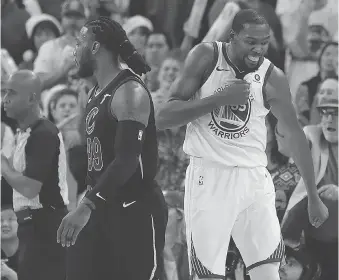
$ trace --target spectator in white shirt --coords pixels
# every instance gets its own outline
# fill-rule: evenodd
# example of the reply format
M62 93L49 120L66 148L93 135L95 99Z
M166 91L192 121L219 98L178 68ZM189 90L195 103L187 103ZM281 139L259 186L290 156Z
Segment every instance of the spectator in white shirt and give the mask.
M123 26L124 29L129 39L138 52L142 55L144 55L147 40L149 35L153 30L153 26L152 22L148 19L144 17L139 15L134 16L127 19Z
M73 54L73 50L76 44L76 37L79 33L81 28L85 23L86 19L84 5L78 0L66 0L62 6L62 17L61 24L64 31L64 35L56 39L49 41L42 45L40 49L34 65L34 71L40 74L40 76L43 81L43 85L44 89L48 89L58 84L67 82L70 70L75 69L75 64Z
M292 95L294 99L298 87L301 83L311 78L317 74L318 70L317 60L314 58L325 42L335 39L335 35L338 31L338 0L278 0L276 11L281 20L283 31L284 40L289 50L286 62L285 68L289 81ZM313 47L313 56L311 51Z
M62 28L60 24L57 19L50 15L46 14L40 14L31 17L26 23L26 32L28 37L32 43L32 49L26 51L23 55L23 62L19 66L20 69L26 69L33 70L34 65L33 63L37 56L38 52L40 48L43 44L60 36L62 32Z

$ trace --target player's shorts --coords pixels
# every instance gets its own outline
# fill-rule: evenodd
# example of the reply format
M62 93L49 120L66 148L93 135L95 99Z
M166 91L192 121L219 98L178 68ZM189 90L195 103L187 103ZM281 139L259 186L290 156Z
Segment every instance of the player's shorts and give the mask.
M102 280L119 279L133 280L137 279L142 280L158 280L163 272L163 251L165 239L165 232L167 220L167 208L161 190L157 188L135 202L129 201L122 203L107 204L104 208L98 208L92 212L91 217L88 223L80 233L74 246L68 247L67 258L67 280L89 280L98 279Z
M281 262L284 255L284 247L281 237L280 227L275 208L275 190L271 177L266 168L262 167L250 168L233 167L229 168L215 163L192 157L186 173L185 202L185 215L187 230L187 238L191 273L195 273L200 278L225 278L225 266L230 237L232 236L240 252L248 270L265 263L276 262Z
M18 230L19 245L18 256L18 272L17 270L18 279L23 280L54 280L65 279L66 271L65 267L66 249L56 242L56 232L62 220L67 213L66 207L59 208L55 209L45 205L44 208L33 210L28 210L27 208L17 212L18 221L19 225ZM27 215L31 215L31 219L27 219Z

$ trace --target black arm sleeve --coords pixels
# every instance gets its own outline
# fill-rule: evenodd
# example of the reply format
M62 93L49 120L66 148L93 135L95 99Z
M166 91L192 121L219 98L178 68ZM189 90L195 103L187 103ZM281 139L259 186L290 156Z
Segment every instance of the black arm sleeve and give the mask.
M96 205L112 199L118 193L119 189L123 187L136 171L139 163L139 157L141 153L143 144L145 127L142 123L136 121L126 120L124 121L119 121L118 124L114 147L115 153L115 158L102 175L93 189L85 195L86 197Z
M58 135L54 134L49 131L36 131L28 138L25 150L26 160L26 167L23 175L43 183L46 177L50 174L54 157L56 156L56 154L60 147L60 140Z

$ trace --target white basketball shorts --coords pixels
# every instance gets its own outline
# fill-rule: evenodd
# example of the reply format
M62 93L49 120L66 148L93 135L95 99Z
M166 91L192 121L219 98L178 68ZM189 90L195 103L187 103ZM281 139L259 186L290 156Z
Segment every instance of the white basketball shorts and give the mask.
M241 254L248 271L254 267L271 262L281 262L284 255L284 247L281 237L280 227L275 208L275 189L270 175L266 168L262 167L251 168L227 167L215 163L192 157L186 173L185 202L185 214L188 246L190 262L190 272L196 274L201 278L225 278L226 259L230 238L232 236Z

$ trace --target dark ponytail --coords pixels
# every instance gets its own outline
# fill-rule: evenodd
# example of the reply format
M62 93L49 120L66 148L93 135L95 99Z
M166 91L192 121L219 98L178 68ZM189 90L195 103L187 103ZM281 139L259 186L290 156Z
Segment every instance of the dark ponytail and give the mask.
M96 40L105 45L107 49L112 50L115 54L119 55L122 59L136 74L141 75L146 73L151 70L150 66L146 63L142 56L138 53L134 47L128 39L126 33L119 23L106 17L99 17L98 19L86 23L86 26L91 28L93 33L95 34Z

